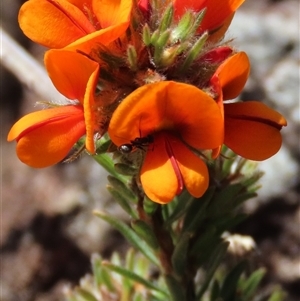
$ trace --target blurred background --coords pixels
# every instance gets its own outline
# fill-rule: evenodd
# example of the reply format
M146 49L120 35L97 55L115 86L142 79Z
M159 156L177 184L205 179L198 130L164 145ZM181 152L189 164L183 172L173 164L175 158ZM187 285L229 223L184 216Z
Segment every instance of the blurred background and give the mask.
M27 87L22 86L14 74L5 69L1 63L1 225L0 247L1 291L0 301L51 301L60 300L65 287L75 285L83 275L90 271L90 254L97 252L108 258L115 249L123 253L127 246L122 237L108 226L92 215L92 209L105 209L124 219L127 218L111 199L105 189L106 179L102 168L86 155L71 164L60 164L50 168L37 170L28 167L19 161L15 153L15 143L6 143L6 136L13 123L23 115L37 109L34 104L42 99ZM239 50L246 51L250 58L252 67L251 76L241 97L244 100L261 100L283 114L288 121L288 126L282 130L283 146L279 153L258 166L266 173L261 181L262 187L257 198L248 201L243 209L250 214L249 218L235 229L235 233L252 236L256 243L255 265L267 267L268 271L264 284L265 290L271 290L279 283L287 292L286 301L300 300L300 186L299 176L300 108L299 102L300 72L299 32L300 8L298 0L249 0L238 10L227 34L227 38L234 38L233 44ZM45 49L33 43L24 36L18 27L17 16L20 7L24 1L18 0L2 0L1 22L4 29L42 64Z

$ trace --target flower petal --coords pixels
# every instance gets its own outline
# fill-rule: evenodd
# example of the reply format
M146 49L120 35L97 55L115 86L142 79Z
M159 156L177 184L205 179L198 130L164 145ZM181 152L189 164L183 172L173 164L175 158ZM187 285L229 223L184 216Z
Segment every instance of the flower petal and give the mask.
M173 131L190 145L198 149L207 149L214 148L222 144L223 138L223 121L220 110L214 100L201 90L191 85L169 81L165 81L140 87L123 100L114 113L109 126L109 133L111 138L116 145L120 145L136 138L164 130Z
M32 167L39 168L46 167L57 163L63 159L68 153L72 147L85 133L85 126L82 108L78 106L65 106L36 112L27 115L22 118L13 126L8 135L8 141L17 140L17 155L22 162Z
M208 169L205 163L189 149L179 140L175 137L170 138L168 135L168 139L174 153L174 156L179 166L182 177L186 188L192 196L197 197L201 197L207 189L209 184L209 178Z
M235 152L245 158L258 161L267 159L275 154L281 147L282 140L280 132L281 128L287 124L283 116L261 103L253 101L248 102L224 104L225 116L225 136L224 143Z
M236 98L241 92L245 85L249 75L250 69L250 63L247 54L244 52L239 52L230 57L222 63L216 71L213 77L218 77L223 93L223 98L224 100Z
M84 36L95 31L94 27L79 8L65 0L29 0L22 5L19 14L19 23L21 28L28 37L35 42L36 42L50 48L62 48Z
M201 11L203 8L207 8L206 13L200 27L201 32L207 30L211 31L219 28L238 8L245 0L197 0L174 0L175 14L180 17L184 14L187 9L190 9L197 12Z
M46 52L44 61L50 78L57 89L61 93L68 98L73 100L76 99L83 103L84 96L86 92L86 87L91 78L91 76L96 83L97 79L97 76L99 72L99 64L91 60L87 57L81 54L75 52L64 50L50 50Z
M105 28L125 22L129 22L131 14L132 6L132 0L93 0L93 10L97 17L100 23L101 28Z
M76 51L80 50L82 52L86 53L90 53L92 49L93 49L97 48L97 44L100 44L107 45L120 37L127 29L129 25L129 22L125 22L115 25L111 26L107 28L99 30L83 37L68 45L65 49Z
M165 141L165 137L163 134L155 135L153 145L149 146L141 171L140 176L141 181L145 194L153 201L158 203L163 204L170 202L176 195L178 186L178 181L168 154L166 150Z

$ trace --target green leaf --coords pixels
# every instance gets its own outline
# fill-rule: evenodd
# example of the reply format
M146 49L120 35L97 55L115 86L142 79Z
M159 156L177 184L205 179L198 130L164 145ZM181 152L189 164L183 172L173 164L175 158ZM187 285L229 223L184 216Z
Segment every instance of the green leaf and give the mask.
M101 257L97 254L93 254L92 257L91 262L92 260L92 269L96 285L97 285L98 288L101 285L105 285L109 291L114 292L115 290L115 288L113 284L113 281L110 275L106 270L102 268L102 261Z
M220 287L219 282L215 279L213 282L210 294L210 301L216 301L217 299L220 295Z
M83 289L78 287L77 289L76 287L76 293L79 297L83 298L84 301L98 301L94 295L93 295L89 292Z
M199 292L197 294L197 300L201 300L201 298L206 291L209 285L216 270L220 264L223 258L226 253L229 243L224 241L222 241L215 249L212 253L210 258L207 264L208 269L207 270L205 279L201 287Z
M181 236L180 240L176 243L175 248L173 252L171 260L172 262L173 267L178 276L184 276L185 267L187 266L186 262L189 243L191 236L189 233L185 233L185 234Z
M149 225L143 221L141 220L135 220L131 222L131 225L132 227L135 231L151 248L155 250L158 250L159 246L159 244L153 231Z
M187 190L184 190L180 195L176 197L177 199L177 204L176 206L168 218L165 222L166 226L168 226L170 225L182 216L188 209L191 203L193 202L194 198L195 197L191 196ZM169 206L169 203L168 205L165 206ZM172 200L171 204L173 202Z
M221 294L220 294L224 301L233 301L235 300L238 282L241 275L244 271L246 269L246 265L247 265L246 261L242 261L233 268L227 276L224 281L221 290Z
M151 200L146 196L144 198L143 204L143 208L145 212L149 215L150 215L154 214L157 209L159 205Z
M107 189L113 197L116 202L120 205L123 210L133 218L137 218L138 216L137 212L128 204L127 200L122 193L114 188L114 187L107 185L106 187Z
M266 272L266 270L262 268L255 271L253 272L248 279L244 281L241 288L242 292L241 294L243 297L243 301L247 301L251 299L254 295L260 283Z
M107 178L112 187L113 187L122 194L125 199L130 202L137 203L137 197L125 183L117 178L109 175Z
M284 292L279 288L275 289L275 290L267 301L283 301L286 296L285 292Z
M176 279L170 275L166 275L165 278L165 280L172 298L170 299L173 301L184 301L186 300L184 290L183 292L182 286L178 283Z
M165 294L167 296L169 295L158 287L153 284L149 281L145 279L133 272L121 267L110 263L105 261L103 261L102 264L104 267L123 276L124 277L133 281L133 282L137 282L143 285L147 288L151 290L155 290Z
M121 163L116 163L114 166L116 172L126 176L135 176L138 172L138 170L133 166L127 165L129 164Z
M94 211L94 214L98 217L104 220L110 224L110 225L116 229L127 239L129 243L143 254L152 262L156 265L159 266L159 261L150 248L145 242L141 240L139 236L128 226L123 222L122 221L103 212L99 211Z
M116 171L114 167L114 162L111 157L111 156L105 153L103 154L95 155L93 156L94 160L98 163L109 173L123 182L127 182L127 178L122 175L121 175L118 173Z
M206 215L206 210L205 210L208 205L214 194L215 189L214 187L210 187L201 198L195 199L189 208L187 212L186 216L184 220L184 224L182 229L182 233L188 232L192 233L196 231L201 224L203 220L203 219Z

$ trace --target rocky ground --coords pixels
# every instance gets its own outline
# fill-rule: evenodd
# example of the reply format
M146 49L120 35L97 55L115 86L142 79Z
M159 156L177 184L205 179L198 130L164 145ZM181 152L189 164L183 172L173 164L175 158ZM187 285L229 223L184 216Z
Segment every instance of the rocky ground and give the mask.
M52 301L59 300L64 286L77 282L90 268L89 262L90 254L99 251L105 258L116 248L122 251L126 246L123 239L106 225L91 215L91 211L96 208L111 210L121 218L125 218L114 205L105 189L106 178L101 168L86 156L71 164L60 165L42 170L34 170L20 163L15 154L15 144L6 142L7 132L14 121L26 112L32 111L33 105L38 99L29 89L24 89L14 76L3 69L1 73L1 168L2 176L1 199L1 233L0 242L1 294L0 299L4 301ZM284 143L282 148L278 154L260 165L265 172L259 197L248 202L244 209L250 214L250 218L236 229L237 233L251 235L257 243L258 261L269 269L265 284L270 290L276 283L282 285L287 292L287 301L295 301L300 299L300 226L299 135L300 125L299 86L300 82L299 73L299 2L291 0L248 0L237 13L229 31L228 38L236 38L234 42L237 48L248 52L252 65L251 77L242 96L244 100L260 99L284 114L288 121L288 127L282 131ZM3 26L30 51L41 58L44 50L31 44L17 29L16 16L22 1L14 0L5 0L3 6Z

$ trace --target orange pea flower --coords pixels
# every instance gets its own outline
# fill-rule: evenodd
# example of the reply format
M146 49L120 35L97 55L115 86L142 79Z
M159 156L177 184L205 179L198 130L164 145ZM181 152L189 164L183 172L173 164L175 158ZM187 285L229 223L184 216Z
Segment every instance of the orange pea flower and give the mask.
M160 203L168 203L185 188L195 197L201 197L208 187L209 177L206 165L188 146L198 150L213 149L223 142L223 123L220 111L215 101L203 91L191 85L169 81L165 81L140 87L124 99L115 111L110 122L108 131L113 142L118 146L130 143L134 146L137 138L147 138L149 143L140 173L140 180L145 193L152 201Z
M236 153L247 159L255 160L259 161L264 160L272 156L280 149L282 142L280 131L282 127L287 125L285 118L277 112L264 104L257 101L252 101L233 103L223 103L223 100L228 100L237 97L241 92L248 78L250 69L250 62L245 52L239 52L224 61L217 69L210 81L213 91L217 96L216 101L220 108L224 118L225 130L224 143ZM214 157L219 153L220 147L214 151Z
M72 50L79 49L87 53L97 43L108 44L122 35L128 27L130 20L132 5L132 0L37 0L29 0L24 3L21 8L19 14L19 24L24 33L32 40L49 48L62 48L67 47Z
M78 141L80 137L86 134L86 148L92 155L95 151L94 140L93 138L95 129L94 99L94 95L99 73L99 65L95 62L75 52L69 51L65 51L49 50L45 56L45 63L50 77L57 90L70 99L78 101L78 104L74 105L61 106L31 113L25 116L15 123L8 134L8 141L17 140L17 154L20 160L31 167L40 168L49 166L55 164L64 159L74 144Z

